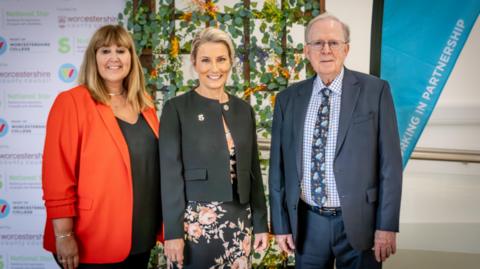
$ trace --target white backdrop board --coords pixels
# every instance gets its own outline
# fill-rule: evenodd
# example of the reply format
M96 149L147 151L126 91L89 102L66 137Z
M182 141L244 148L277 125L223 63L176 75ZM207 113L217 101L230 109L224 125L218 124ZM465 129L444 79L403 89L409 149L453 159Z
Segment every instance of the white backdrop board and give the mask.
M46 119L51 105L58 93L75 86L84 51L93 32L100 26L106 24L117 24L117 14L124 9L125 0L105 0L101 1L89 0L0 0L0 7L0 269L29 268L27 269L56 268L51 255L42 248L42 237L45 218L45 209L43 204L41 186L41 162L44 140Z

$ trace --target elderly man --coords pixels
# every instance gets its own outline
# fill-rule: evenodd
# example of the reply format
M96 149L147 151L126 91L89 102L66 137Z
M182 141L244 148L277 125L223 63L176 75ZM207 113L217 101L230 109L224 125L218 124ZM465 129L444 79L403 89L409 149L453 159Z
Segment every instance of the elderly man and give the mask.
M402 181L402 166L395 112L388 83L375 77L349 70L343 66L349 50L349 27L333 15L325 13L313 19L308 25L305 32L305 55L316 72L316 76L295 84L278 94L274 110L269 179L272 230L281 249L287 252L295 252L296 268L333 268L334 262L337 269L348 268L381 268L381 263L396 251L396 235L398 231Z

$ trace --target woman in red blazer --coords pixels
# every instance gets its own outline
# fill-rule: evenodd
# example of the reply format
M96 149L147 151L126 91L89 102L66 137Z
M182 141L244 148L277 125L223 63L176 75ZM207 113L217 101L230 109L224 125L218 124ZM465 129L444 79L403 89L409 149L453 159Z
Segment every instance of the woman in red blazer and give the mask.
M95 32L86 50L79 77L80 86L58 94L48 117L46 138L43 157L42 179L47 218L44 237L44 248L54 253L55 260L64 268L96 268L100 263L102 268L147 268L150 250L154 246L161 222L158 144L158 120L153 103L145 90L145 84L139 59L135 53L134 43L128 32L120 26L106 25Z

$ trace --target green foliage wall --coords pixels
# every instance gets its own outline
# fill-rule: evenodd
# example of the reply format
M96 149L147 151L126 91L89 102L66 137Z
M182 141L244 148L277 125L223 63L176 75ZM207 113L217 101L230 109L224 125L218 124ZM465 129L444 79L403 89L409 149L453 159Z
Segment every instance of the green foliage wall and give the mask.
M303 40L293 40L291 33L293 25L305 25L312 18L320 13L319 1L311 0L268 0L260 2L247 0L238 2L232 6L225 6L219 11L219 0L189 0L187 9L181 10L176 8L174 0L159 0L154 12L146 5L136 3L141 1L127 0L124 12L119 15L120 23L126 26L133 34L138 55L144 58L151 57L151 66L144 69L147 84L152 93L160 94L157 99L165 100L181 92L194 88L197 84L196 80L186 79L182 70L182 55L188 55L193 34L207 26L217 27L231 34L235 44L236 60L231 75L232 83L226 86L229 92L245 99L250 100L257 114L257 130L265 136L269 137L276 93L286 88L291 82L299 79L301 71L306 69L306 61L303 56ZM254 253L254 268L283 268L293 263L293 256L288 256L280 252L272 236L270 248L263 253ZM160 243L153 251L150 263L150 268L164 268L165 262Z
M134 7L133 0L127 0L123 14L119 14L120 21L132 32L139 55L152 55L152 67L145 72L149 88L161 92L161 99L167 99L177 94L177 92L189 90L196 85L196 81L185 79L182 69L182 55L188 55L193 34L208 25L227 31L234 38L237 57L231 76L233 82L227 87L229 92L246 99L251 99L257 114L257 129L267 137L270 132L273 106L276 92L284 89L294 80L298 80L306 62L303 56L303 42L292 38L291 32L293 24L304 25L313 17L319 14L319 2L310 0L283 0L279 2L272 0L259 2L251 1L240 1L232 6L226 6L220 11L218 7L219 0L192 0L188 2L188 8L184 10L176 9L174 0L159 0L156 11L152 12L145 4Z

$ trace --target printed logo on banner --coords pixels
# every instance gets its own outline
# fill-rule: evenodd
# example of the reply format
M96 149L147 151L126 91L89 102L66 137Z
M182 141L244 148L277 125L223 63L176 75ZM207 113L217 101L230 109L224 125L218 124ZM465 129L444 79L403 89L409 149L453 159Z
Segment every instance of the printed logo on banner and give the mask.
M0 199L0 219L6 218L9 214L10 212L10 206L8 202L6 200Z
M98 28L103 25L110 24L117 24L117 16L100 16L90 15L84 16L80 15L74 16L66 16L62 15L57 17L57 21L59 29L72 28Z
M70 39L66 37L60 37L58 41L58 51L61 53L66 53L70 52L71 48L70 43Z
M8 189L9 191L14 190L41 190L41 176L42 175L30 173L32 174L10 174L6 177L6 181L8 184ZM1 178L0 181L1 183Z
M66 16L58 16L58 24L59 28L63 28L61 29L65 28L66 22Z
M49 52L49 48L51 47L51 43L46 40L31 39L30 37L10 37L9 40L9 51L10 53L14 52L18 53L39 52Z
M9 125L11 135L21 135L40 134L44 134L45 129L45 125L46 124L42 123L35 122L29 119L26 119L22 120L10 120L10 127Z
M6 52L8 45L7 40L2 36L0 36L0 55L4 54Z
M5 10L2 14L4 17L2 21L3 25L1 26L14 27L40 27L44 25L49 16L49 12L41 10Z
M61 65L59 69L59 76L60 80L66 83L70 83L74 81L76 78L78 73L76 67L72 64L68 63L64 63L66 64Z
M21 200L17 200L19 201L12 201L12 209L11 213L16 216L22 215L25 216L30 216L34 215L37 216L41 215L45 215L45 207L41 201Z
M32 70L8 70L6 71L0 71L0 84L4 83L7 84L17 84L15 85L22 84L43 84L50 83L52 75L50 71L36 70L30 71Z
M1 118L0 119L0 138L4 136L8 133L9 129L9 125L8 125L7 121Z
M47 93L37 92L33 90L24 90L20 91L17 87L16 89L10 90L5 91L5 98L4 96L5 102L4 106L7 110L18 109L44 109L48 107L50 100L55 97L53 94L46 92ZM2 106L0 103L0 110Z
M42 158L43 154L40 152L20 152L16 151L18 152L10 152L0 153L0 165L20 165L18 166L26 165L30 166L41 165ZM3 152L3 147L2 150Z

